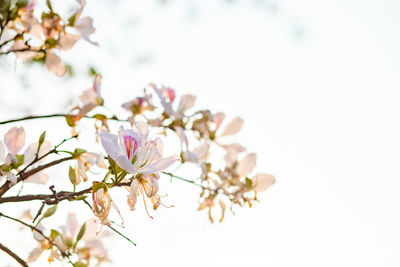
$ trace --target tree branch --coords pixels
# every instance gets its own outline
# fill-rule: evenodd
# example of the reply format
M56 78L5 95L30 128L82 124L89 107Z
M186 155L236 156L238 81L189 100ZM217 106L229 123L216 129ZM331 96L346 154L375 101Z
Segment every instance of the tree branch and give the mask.
M62 249L61 250L57 244L56 244L39 229L18 219L11 217L0 212L0 217L4 217L8 219L12 220L24 225L24 226L28 227L32 230L37 232L38 233L44 238L53 246L57 248L60 252L62 256L68 258L69 261L71 262L69 258L69 255L65 253Z
M78 192L73 192L61 191L55 194L51 194L45 195L47 194L30 195L16 196L6 197L0 198L0 204L4 203L13 202L23 202L35 200L40 200L44 201L45 204L50 205L56 204L64 200L69 200L73 199L78 196L89 193L90 193L92 189L91 187L86 189L85 189Z
M29 120L38 119L48 118L61 117L74 116L78 117L78 116L70 114L58 113L54 113L56 114L40 115L32 115L14 119L4 121L0 121L0 125L16 122ZM126 122L129 120L119 119L115 117L111 117L106 119L124 122ZM96 119L95 117L91 116L81 116L84 118L92 119Z
M62 162L73 159L75 158L71 156L71 157L62 158L37 167L25 173L26 172L21 172L17 180L17 183L26 179L34 174L35 174L45 169L58 164ZM4 185L0 187L0 197L6 193L11 187L10 186L10 181L7 181L7 182L3 184Z
M9 255L13 258L19 263L23 266L26 267L28 267L28 264L16 254L8 248L7 247L0 243L0 249L7 253Z

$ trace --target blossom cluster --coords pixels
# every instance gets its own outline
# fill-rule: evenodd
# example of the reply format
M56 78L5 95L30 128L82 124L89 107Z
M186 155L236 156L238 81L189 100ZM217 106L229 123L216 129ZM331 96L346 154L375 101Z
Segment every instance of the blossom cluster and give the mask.
M126 205L133 213L137 205L143 205L149 217L161 206L170 207L161 202L160 180L170 178L196 185L200 188L198 210L206 210L210 221L214 222L216 214L223 221L228 205L232 211L234 207L252 206L257 200L257 194L267 189L276 182L274 176L256 171L257 154L248 151L243 145L232 141L243 125L243 120L239 117L228 120L224 113L205 109L195 110L196 96L188 94L179 96L173 88L151 83L145 87L142 95L128 99L121 105L125 113L111 113L112 108L107 107L101 93L101 75L97 74L94 78L92 86L85 90L76 100L77 104L66 112L41 116L29 116L0 123L4 124L19 122L29 119L42 118L52 119L63 117L72 133L55 146L46 139L46 130L41 134L37 142L26 145L26 133L22 126L14 126L6 131L0 144L0 204L10 202L22 202L39 200L43 203L37 212L27 211L19 218L13 218L0 212L0 216L17 222L31 229L38 246L31 251L26 262L37 261L47 250L49 262L66 260L75 267L88 266L110 260L102 240L109 229L129 239L113 227L111 207L123 218L119 208L123 204L114 202L114 188L126 189ZM96 45L89 37L94 32L92 17L82 16L85 0L77 0L78 6L67 20L54 11L51 1L47 0L45 10L38 16L37 1L7 0L0 2L0 55L14 53L22 59L44 62L49 71L60 76L66 74L66 67L59 56L61 51L70 50L80 38ZM94 217L79 225L75 215L69 213L66 226L48 229L43 221L56 212L58 203L65 200L78 201L89 207ZM6 196L16 184L26 182L43 185L44 190L50 189L51 194L26 194L21 188L17 195ZM73 189L65 188L58 192L54 187L61 178L53 179L46 171L65 162L70 162L68 172L57 172ZM88 125L94 125L93 140L97 145L97 149L88 149L86 144L80 140L80 134L88 129ZM199 175L188 178L178 175L178 171L184 164ZM70 140L76 140L79 145L68 149L60 147ZM164 144L172 139L177 146L164 152ZM9 254L21 263L21 259L15 254ZM89 119L95 124L85 124ZM92 168L97 168L96 172L92 172Z
M64 51L71 49L79 39L83 39L97 46L97 43L91 40L90 36L95 30L93 26L93 19L88 16L81 16L85 5L85 0L77 0L79 7L67 18L62 18L53 8L51 1L46 1L47 5L46 9L39 14L40 10L36 10L37 4L37 0L24 1L20 0L13 1L9 0L0 2L0 23L1 27L0 38L0 54L14 53L24 61L31 60L44 63L49 71L58 76L66 75L67 69L59 55Z

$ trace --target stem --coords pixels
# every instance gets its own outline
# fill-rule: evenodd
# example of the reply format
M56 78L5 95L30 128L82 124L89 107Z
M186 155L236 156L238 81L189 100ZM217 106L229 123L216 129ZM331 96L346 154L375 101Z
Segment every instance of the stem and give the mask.
M13 258L19 263L23 266L26 267L28 267L28 264L16 254L8 248L7 247L0 243L0 249L7 253L9 255Z
M122 237L128 241L135 246L136 246L136 242L135 244L131 239L126 236L110 225L107 225L107 227L108 227ZM92 207L88 201L84 199L83 201L92 211Z
M52 246L57 247L60 252L62 256L68 258L70 262L71 262L68 255L62 250L59 248L57 244L56 244L49 238L39 229L34 226L28 224L18 219L11 217L0 212L0 217L4 217L8 219L12 220L24 225L24 226L28 227L32 230L37 232L38 233L48 241Z
M0 198L0 204L4 203L15 202L23 202L35 200L40 200L44 201L44 204L51 205L59 203L60 201L67 200L71 200L78 196L88 193L92 190L91 186L90 188L85 189L78 192L70 192L62 191L55 194L47 194L49 195L44 194L32 195L16 196L6 197Z
M35 174L45 169L63 162L66 161L74 159L74 157L65 157L67 158L62 158L48 163L43 165L38 166L38 167L27 172L26 173L22 172L21 171L20 176L17 180L17 183L26 179L34 174ZM5 182L1 188L0 186L0 197L6 193L11 187L10 186L10 181Z
M163 171L162 173L167 175L171 177L171 178L175 178L185 182L193 184L200 187L204 188L201 184L197 184L195 181L186 179L179 176L177 176L171 173L167 172L165 172Z
M29 120L46 118L63 117L71 116L75 116L75 115L60 113L54 113L56 114L40 115L32 115L19 118L15 119L8 120L4 121L0 121L0 125L16 122ZM124 122L127 122L128 120L119 119L114 117L111 117L106 119L112 120ZM83 118L92 119L96 119L95 117L91 116L83 116Z

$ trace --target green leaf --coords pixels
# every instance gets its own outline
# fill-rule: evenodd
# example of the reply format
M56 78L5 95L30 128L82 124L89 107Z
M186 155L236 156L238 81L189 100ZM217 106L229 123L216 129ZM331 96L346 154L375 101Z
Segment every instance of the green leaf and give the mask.
M80 148L76 148L73 153L73 156L76 157L77 157L86 152L88 152L84 149Z
M72 27L73 26L74 26L77 16L77 13L73 14L68 20L68 25Z
M16 157L18 161L17 163L12 164L13 168L15 168L15 169L21 166L24 162L24 155L16 155Z
M53 239L58 236L62 236L61 237L63 236L57 231L58 230L52 229L51 230L50 238L51 236Z
M92 117L96 118L96 119L101 121L107 119L107 116L103 114L96 114Z
M57 205L54 205L52 206L46 210L46 211L37 223L36 225L38 225L42 220L51 216L55 213L57 209Z
M46 4L49 9L51 13L54 13L52 5L50 0L46 0Z
M117 173L117 167L116 167L117 165L115 161L109 156L108 155L109 167L110 168L112 175L113 173L116 177Z
M77 184L77 179L75 169L70 166L69 169L69 178L71 182L74 186Z
M74 267L86 267L88 266L84 263L80 261L78 261L74 263L73 266Z
M88 69L90 70L88 71L90 76L95 76L99 73L98 72L95 68L95 67L92 66Z
M39 138L38 145L37 153L39 153L41 145L42 145L45 139L46 135L46 131L44 131L40 136Z
M252 180L247 177L245 179L246 186L247 188L251 188L253 185L253 184Z
M95 192L99 190L101 188L105 189L103 190L106 191L107 191L107 185L105 183L99 182L93 182L92 190Z
M76 122L75 116L68 115L66 116L65 117L67 123L70 127L74 127L75 125L75 120Z
M85 232L86 227L86 223L84 223L80 229L76 239L76 243L78 243L78 242L83 236Z
M79 201L87 198L87 195L80 195L82 196L78 196L73 199L67 199L70 201Z

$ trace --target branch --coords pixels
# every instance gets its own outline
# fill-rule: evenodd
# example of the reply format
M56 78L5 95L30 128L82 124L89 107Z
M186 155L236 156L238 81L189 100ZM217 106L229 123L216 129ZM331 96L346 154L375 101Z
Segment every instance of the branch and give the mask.
M2 250L8 254L24 267L28 267L28 264L16 254L8 248L2 244L0 242L0 249Z
M49 238L39 229L34 226L28 224L18 219L11 217L0 212L0 216L7 218L14 221L18 222L23 225L28 227L32 230L37 232L38 233L44 238L53 246L57 248L60 252L62 256L68 258L69 261L71 262L69 258L69 255L65 253L62 249Z
M35 200L40 200L44 201L45 204L50 205L56 204L64 200L69 200L73 199L78 196L88 193L92 190L91 186L90 188L85 189L78 192L73 192L61 191L55 194L51 194L45 195L47 194L30 195L16 196L6 197L0 198L0 204L4 203L13 202L23 202Z
M162 173L167 175L171 177L171 178L175 178L185 182L193 184L202 188L208 189L210 188L206 188L200 184L197 184L195 181L186 179L179 176L177 176L169 172L165 172L163 171Z
M73 159L75 158L71 156L71 157L62 158L37 167L25 173L24 172L20 173L20 177L17 179L17 183L26 179L34 174L35 174L45 169L58 164L62 162ZM6 193L11 187L10 186L10 181L5 182L1 188L0 186L0 197Z
M78 116L70 114L58 113L54 113L56 114L40 115L32 115L14 119L4 121L0 121L0 125L16 122L29 120L38 119L48 118L61 117L74 116L78 117ZM127 122L128 120L119 119L115 117L111 117L106 119L124 122ZM95 119L97 119L95 117L91 116L82 116L82 118Z
M6 55L10 53L26 52L30 51L28 52L43 52L47 51L43 49L36 50L38 49L32 49L31 47L27 47L25 48L10 50L4 52L0 52L0 56L2 55Z

